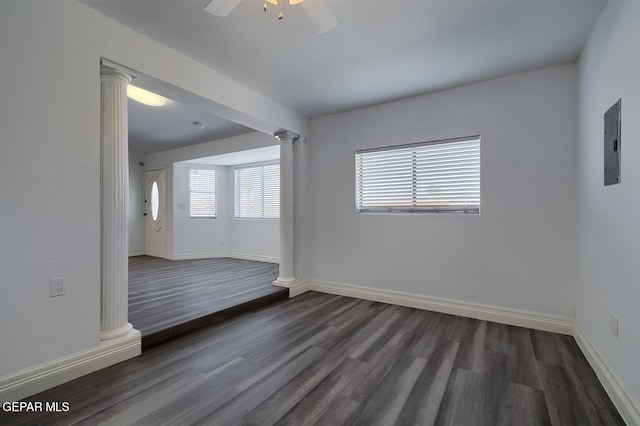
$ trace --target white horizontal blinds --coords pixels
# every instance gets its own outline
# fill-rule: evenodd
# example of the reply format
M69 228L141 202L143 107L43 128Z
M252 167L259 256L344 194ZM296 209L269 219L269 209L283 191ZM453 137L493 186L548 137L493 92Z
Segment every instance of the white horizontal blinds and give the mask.
M413 204L413 156L410 150L388 150L384 151L356 154L358 211L367 211L372 209L411 208Z
M189 176L190 206L190 218L216 218L215 176L215 170L211 169L189 169Z
M360 151L356 153L356 203L359 212L434 212L479 213L480 205L480 137L442 141L376 150Z
M261 165L235 168L235 218L262 219L275 219L279 218L280 179L280 170L279 163L273 163Z
M272 164L263 166L263 182L264 186L263 199L263 218L271 219L275 219L279 218L280 210L280 168L279 164Z
M236 186L235 203L235 217L240 218L257 218L261 217L262 206L262 187L261 170L256 167L252 168L247 168L235 169L235 182Z

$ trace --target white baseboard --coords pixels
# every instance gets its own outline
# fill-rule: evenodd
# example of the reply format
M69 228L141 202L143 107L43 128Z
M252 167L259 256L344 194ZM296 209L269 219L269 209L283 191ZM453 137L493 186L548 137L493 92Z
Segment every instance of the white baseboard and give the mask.
M289 297L292 298L311 290L311 282L309 281L301 281L303 282L298 282L294 283L290 286L289 287Z
M380 302L432 311L506 324L563 334L572 335L574 322L572 318L551 315L528 311L511 309L494 306L437 298L421 295L350 284L315 281L308 281L303 283L296 289L298 295L310 290Z
M144 250L139 250L141 251L131 251L128 253L128 257L130 257L141 256L145 254Z
M623 418L628 425L640 425L640 403L634 396L614 370L613 370L600 350L576 320L574 330L574 338L606 391Z
M292 298L311 290L311 281L296 281L292 283L288 284L284 284L276 280L273 284L280 287L289 288L289 298Z
M198 259L217 258L226 257L226 252L215 252L213 253L196 253L178 254L180 253L167 254L166 258L170 260L189 260Z
M244 260L249 260L279 264L279 257L274 257L257 255L253 255L234 253L227 253L225 257Z
M126 335L112 340L100 342L99 346L73 354L0 378L0 401L17 401L88 374L137 356L141 353L141 333L134 329Z
M198 259L221 258L232 258L246 260L250 260L273 263L279 263L279 259L275 257L245 254L224 252L216 252L212 253L203 253L181 254L168 254L166 258L172 260L187 260Z

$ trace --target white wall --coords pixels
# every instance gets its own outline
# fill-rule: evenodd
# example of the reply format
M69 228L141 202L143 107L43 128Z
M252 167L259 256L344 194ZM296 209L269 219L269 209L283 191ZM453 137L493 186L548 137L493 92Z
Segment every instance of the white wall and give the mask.
M313 280L353 284L569 317L574 316L575 259L575 208L576 66L566 65L502 78L435 93L312 120L308 146L311 249L310 254L310 273ZM354 155L355 150L481 134L481 215L358 215L355 211Z
M640 220L638 214L640 210L640 119L640 56L637 51L640 38L640 4L632 1L623 2L609 1L581 56L579 63L580 88L579 119L578 194L579 205L576 300L577 306L576 319L603 353L609 363L635 395L636 400L640 400L640 371L637 366L640 355L640 312L638 305L640 298ZM603 114L618 98L622 98L621 183L605 188L603 182ZM617 340L609 331L609 312L619 317L619 336Z
M132 256L144 254L143 215L143 187L142 168L139 164L141 160L140 156L133 151L129 151L129 198L128 225L128 248L129 256Z
M177 259L209 257L225 253L228 245L228 234L227 230L228 212L227 172L226 167L212 166L189 163L173 163L173 170L173 224L173 250L172 257ZM189 217L189 168L213 169L216 173L216 185L217 219L202 218L194 219Z
M275 219L235 219L231 210L231 215L228 223L229 241L229 254L233 257L237 257L277 263L279 262L279 220Z
M97 345L99 340L100 220L100 104L99 57L91 36L80 36L88 22L67 17L65 12L75 12L65 7L51 7L52 3L25 4L14 2L0 2L0 173L0 195L5 202L0 203L0 341L0 376L51 359ZM49 281L51 277L65 277L66 296L49 298Z
M305 118L193 60L122 25L75 1L64 0L45 2L25 0L18 2L0 1L0 166L0 218L0 377L98 345L100 321L100 57L106 57L210 100L245 125L254 124L265 129L287 129L304 133L307 123ZM49 278L65 277L66 296L49 298Z

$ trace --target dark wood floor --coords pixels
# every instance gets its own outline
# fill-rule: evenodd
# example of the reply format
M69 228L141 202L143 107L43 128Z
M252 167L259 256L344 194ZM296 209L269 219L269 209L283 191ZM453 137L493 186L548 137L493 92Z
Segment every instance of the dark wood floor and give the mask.
M142 334L144 342L156 344L167 339L213 322L218 321L288 296L288 290L272 285L278 274L278 264L226 258L187 260L173 260L144 256L138 256L129 258L129 321Z
M29 401L68 401L71 411L59 414L37 414L0 418L0 424L173 425L301 425L305 424L350 425L590 425L613 425L624 424L572 337L350 298L310 292L186 336L149 350L138 357L34 396Z

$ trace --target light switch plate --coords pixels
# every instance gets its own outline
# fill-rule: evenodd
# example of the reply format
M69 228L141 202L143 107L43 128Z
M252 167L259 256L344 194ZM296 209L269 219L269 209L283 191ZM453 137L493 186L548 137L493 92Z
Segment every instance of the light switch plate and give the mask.
M619 328L619 320L617 317L610 313L609 315L609 319L610 325L609 323L610 328L610 332L614 335L614 337L618 338Z

